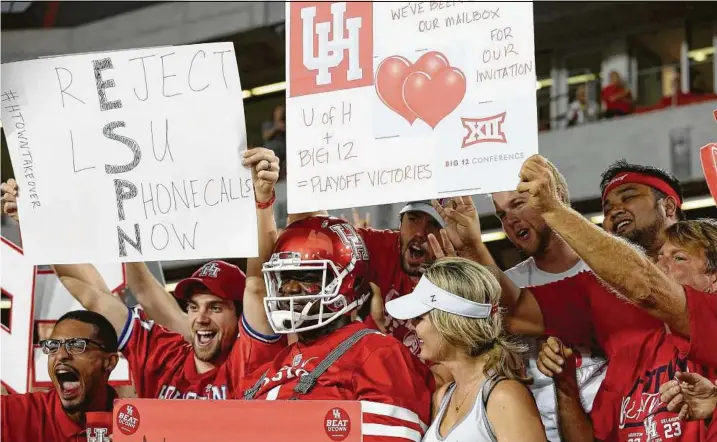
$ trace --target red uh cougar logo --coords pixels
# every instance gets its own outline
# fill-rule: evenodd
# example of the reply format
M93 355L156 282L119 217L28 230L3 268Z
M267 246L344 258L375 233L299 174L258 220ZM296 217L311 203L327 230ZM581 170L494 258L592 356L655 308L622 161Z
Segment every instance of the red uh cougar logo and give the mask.
M373 6L371 2L291 2L289 14L289 96L295 96L353 88L373 84Z
M462 124L466 131L466 136L464 137L462 147L464 148L475 144L489 142L506 143L506 136L502 129L502 125L505 120L506 112L489 117L476 119L468 118L461 118Z

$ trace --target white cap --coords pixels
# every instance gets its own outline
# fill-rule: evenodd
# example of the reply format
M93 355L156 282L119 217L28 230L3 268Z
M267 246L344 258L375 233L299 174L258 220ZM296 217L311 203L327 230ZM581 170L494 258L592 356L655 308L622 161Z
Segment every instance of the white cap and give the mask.
M407 203L400 211L399 216L407 212L421 212L427 214L433 218L441 227L441 228L445 228L445 222L438 212L434 209L430 201L416 201Z
M474 302L448 292L438 287L423 275L412 293L389 301L386 305L386 309L389 315L400 320L409 320L423 315L434 309L465 317L479 319L488 318L497 306L490 304L483 304Z

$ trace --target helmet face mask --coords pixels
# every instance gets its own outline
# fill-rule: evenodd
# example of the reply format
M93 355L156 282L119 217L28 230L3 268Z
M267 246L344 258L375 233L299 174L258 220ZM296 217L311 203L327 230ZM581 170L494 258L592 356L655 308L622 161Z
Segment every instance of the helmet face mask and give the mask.
M361 238L351 226L338 219L326 217L314 217L293 224L281 234L270 261L262 265L267 292L264 302L268 320L274 332L282 334L299 333L324 327L354 310L368 298L370 291L364 283L368 260L368 254Z

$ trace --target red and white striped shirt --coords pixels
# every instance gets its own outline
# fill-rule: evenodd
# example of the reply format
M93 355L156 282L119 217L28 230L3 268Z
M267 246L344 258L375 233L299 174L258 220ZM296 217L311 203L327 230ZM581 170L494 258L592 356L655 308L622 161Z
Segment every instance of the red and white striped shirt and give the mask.
M345 340L359 330L367 327L356 321L309 344L295 343L285 348L272 359L261 363L252 359L265 356L267 352L253 351L246 360L233 360L232 365L237 368L244 364L261 367L252 374L238 381L239 388L234 392L235 399L243 399L245 391L253 387L265 372L266 376L254 398L262 400L284 400L294 398L301 400L337 400L360 401L362 406L362 434L365 442L396 442L409 441L420 442L430 420L431 399L435 384L431 371L402 344L394 338L375 332L362 338L319 377L315 385L307 394L297 395L293 391L300 377L311 372L333 350ZM254 348L262 344L261 336L252 330L246 321L242 321L240 340L252 339Z

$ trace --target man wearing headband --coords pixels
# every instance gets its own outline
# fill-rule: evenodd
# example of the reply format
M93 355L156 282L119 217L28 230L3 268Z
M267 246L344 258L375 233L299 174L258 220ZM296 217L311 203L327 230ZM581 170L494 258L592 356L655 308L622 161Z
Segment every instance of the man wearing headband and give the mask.
M665 326L642 332L640 338L623 347L611 360L607 376L595 401L589 421L574 391L575 382L571 351L557 339L551 337L542 350L539 366L544 373L555 378L558 389L558 404L562 434L569 440L595 439L628 442L636 439L648 441L673 439L688 442L704 441L705 429L702 421L689 422L679 419L669 400L662 404L660 400L660 385L667 383L679 372L714 378L717 365L717 346L713 345L717 332L717 224L712 220L679 221L666 230L664 243L656 265L639 252L619 241L614 241L613 251L621 257L620 263L633 271L632 281L617 282L617 272L608 265L594 267L605 276L606 281L616 286L629 298L647 300L637 304L665 321ZM557 217L562 209L555 209L549 218ZM571 215L566 212L563 216L566 223ZM680 387L682 383L672 382L668 384ZM710 410L702 419L712 417Z
M672 175L658 168L627 163L624 159L611 165L602 175L601 182L602 207L605 218L603 224L605 230L642 247L651 257L655 258L664 241L664 230L684 217L681 207L683 202L682 191L679 181Z

